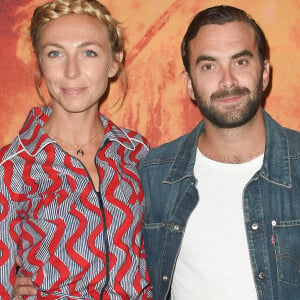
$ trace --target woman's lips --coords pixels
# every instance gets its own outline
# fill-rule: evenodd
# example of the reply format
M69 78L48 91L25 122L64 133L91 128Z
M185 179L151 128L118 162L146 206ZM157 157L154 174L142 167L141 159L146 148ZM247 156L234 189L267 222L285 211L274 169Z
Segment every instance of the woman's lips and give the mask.
M67 95L75 96L79 95L84 91L85 91L86 88L84 87L72 87L68 88L62 88L63 93Z

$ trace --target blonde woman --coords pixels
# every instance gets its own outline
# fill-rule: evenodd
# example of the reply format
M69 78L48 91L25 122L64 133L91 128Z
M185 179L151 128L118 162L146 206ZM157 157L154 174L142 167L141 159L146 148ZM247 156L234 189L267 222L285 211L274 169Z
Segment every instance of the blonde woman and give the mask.
M119 24L102 4L94 0L55 0L38 7L34 12L31 23L31 37L39 68L35 80L39 94L43 98L40 88L41 80L45 81L52 101L47 105L32 109L18 135L11 144L1 149L0 174L0 250L0 295L3 300L12 298L16 272L16 262L17 255L23 263L16 276L30 276L36 289L36 295L26 299L136 299L148 299L152 297L145 262L145 255L141 231L143 215L143 193L138 173L139 161L146 155L148 148L146 140L137 133L117 126L99 112L100 102L105 98L110 80L119 76L124 84L123 60L124 52L123 34Z

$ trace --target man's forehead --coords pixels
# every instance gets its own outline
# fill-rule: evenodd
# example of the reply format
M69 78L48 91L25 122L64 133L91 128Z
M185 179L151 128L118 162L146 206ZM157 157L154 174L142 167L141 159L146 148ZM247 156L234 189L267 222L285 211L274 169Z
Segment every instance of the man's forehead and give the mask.
M220 25L218 24L212 24L206 25L200 28L195 38L190 41L189 46L190 54L209 51L210 52L216 52L241 51L247 49L250 51L256 49L255 33L252 27L244 22L231 22Z

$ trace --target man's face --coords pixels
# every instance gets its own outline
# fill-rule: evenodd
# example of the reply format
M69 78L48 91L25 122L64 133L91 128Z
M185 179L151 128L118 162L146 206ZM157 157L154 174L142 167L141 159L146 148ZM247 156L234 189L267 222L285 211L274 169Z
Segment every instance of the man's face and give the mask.
M208 25L201 27L196 37L190 41L189 47L190 51L190 76L187 75L187 86L190 97L195 100L200 109L203 116L207 121L221 128L232 128L240 126L246 123L255 115L261 102L262 94L268 85L269 75L269 65L268 60L264 62L262 67L259 57L256 43L254 30L244 22L233 22L222 25Z

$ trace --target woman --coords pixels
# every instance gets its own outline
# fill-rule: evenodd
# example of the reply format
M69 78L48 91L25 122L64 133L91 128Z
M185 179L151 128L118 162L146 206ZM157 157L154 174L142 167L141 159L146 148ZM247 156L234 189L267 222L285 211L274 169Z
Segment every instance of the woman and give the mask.
M51 98L51 105L32 109L17 137L11 144L3 148L0 153L0 230L2 237L0 242L2 255L0 259L0 299L12 299L16 268L16 252L21 259L22 265L17 275L31 276L38 295L29 299L97 299L151 299L151 290L145 266L144 248L141 233L143 213L143 194L137 170L139 162L147 153L148 147L144 138L135 132L118 127L98 112L100 102L105 96L110 80L123 73L123 35L120 26L105 7L95 0L55 0L36 8L31 23L31 37L39 67L36 80L39 95L43 97L40 88L41 80L44 79Z

